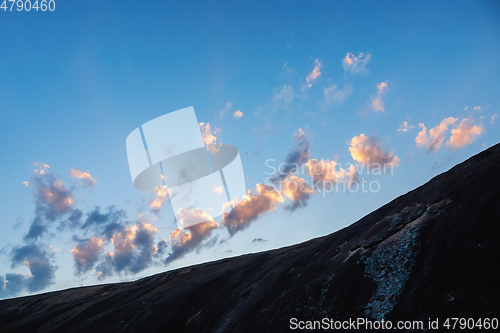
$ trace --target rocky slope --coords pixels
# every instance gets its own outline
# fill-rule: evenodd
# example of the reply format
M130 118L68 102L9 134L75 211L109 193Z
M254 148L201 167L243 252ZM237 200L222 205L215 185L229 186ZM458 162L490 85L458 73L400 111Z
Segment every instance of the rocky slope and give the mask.
M79 288L8 300L0 301L0 332L65 332L82 331L109 332L119 330L149 332L243 332L257 329L271 332L289 331L290 319L307 320L362 318L392 320L422 320L427 325L429 318L444 320L449 317L482 318L499 318L500 282L499 255L500 225L500 145L496 145L434 178L424 185L392 201L348 227L327 236L290 247L203 264L164 273L133 282Z

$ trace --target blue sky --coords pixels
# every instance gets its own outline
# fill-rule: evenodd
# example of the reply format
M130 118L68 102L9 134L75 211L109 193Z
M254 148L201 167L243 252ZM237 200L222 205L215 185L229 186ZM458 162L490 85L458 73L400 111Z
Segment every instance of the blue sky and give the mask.
M500 87L500 6L493 1L415 2L362 1L314 2L225 2L173 4L161 1L138 2L56 1L55 12L0 12L0 172L3 176L0 192L0 275L3 281L2 298L82 285L129 280L185 265L289 245L333 232L499 141ZM125 144L127 135L140 125L162 114L193 105L199 121L210 124L218 142L229 143L240 149L247 187L255 192L256 184L266 181L266 160L284 161L299 139L308 144L309 158L361 165L368 163L365 157L384 158L397 156L398 162L391 175L364 175L381 186L377 193L337 193L312 195L304 206L292 211L285 209L286 202L250 221L247 228L231 236L224 228L217 228L199 244L165 266L162 261L173 251L168 237L176 228L168 198L156 215L148 207L155 195L135 189L130 179ZM163 237L167 239L166 252L136 271L114 271L100 280L97 267L114 248L94 229L64 227L72 210L80 209L83 220L98 206L102 214L111 205L124 213L117 218L123 226L133 226L142 214L157 231L149 235L156 248ZM37 180L42 187L60 180L71 197L71 210L61 210L53 220L46 216L51 202L40 202ZM103 247L89 267L78 270L71 249L93 237L103 239ZM33 240L25 237L42 208L46 233ZM37 284L31 284L36 260L52 267L50 276ZM69 174L74 167L90 174L97 181L92 187ZM33 162L51 165L44 175L32 173L41 167ZM28 251L32 245L44 254L41 258ZM7 288L9 273L19 278ZM398 130L403 122L408 122L408 131ZM354 138L361 142L351 153ZM243 112L242 118L234 118L235 111Z

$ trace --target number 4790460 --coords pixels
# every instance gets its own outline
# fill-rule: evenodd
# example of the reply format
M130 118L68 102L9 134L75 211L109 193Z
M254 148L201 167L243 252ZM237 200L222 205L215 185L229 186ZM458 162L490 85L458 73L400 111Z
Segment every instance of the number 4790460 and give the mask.
M17 10L18 11L32 11L30 10L39 11L55 11L55 0L40 0L42 1L36 0L35 1L29 0L3 0L3 1L0 7L4 12L9 11Z

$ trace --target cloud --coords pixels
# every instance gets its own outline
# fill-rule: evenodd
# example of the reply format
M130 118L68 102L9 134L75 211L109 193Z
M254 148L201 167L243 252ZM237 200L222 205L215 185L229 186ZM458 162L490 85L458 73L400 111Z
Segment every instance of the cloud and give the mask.
M126 217L126 212L122 209L117 209L112 205L107 207L105 213L101 212L100 207L96 206L90 213L87 213L87 217L84 222L81 226L81 229L87 229L92 227L102 231L109 236L109 231L117 228L113 228L114 225L120 224L120 220Z
M371 54L366 54L366 55L362 52L358 54L358 56L350 52L347 52L345 57L342 61L342 65L345 72L350 72L352 75L367 72L366 66L371 58Z
M366 137L363 133L358 136L354 136L351 140L349 150L353 159L359 163L363 164L374 165L385 165L390 164L393 166L399 166L399 159L393 152L389 151L384 151L382 148L380 139L375 136Z
M298 168L303 164L308 161L310 155L310 151L311 143L307 138L305 133L300 127L297 132L293 133L292 138L294 145L286 157L284 163L284 167L280 168L280 173L272 179L270 180L274 182L284 179L288 174L296 172Z
M474 125L474 120L470 119L464 118L456 129L451 129L451 135L450 139L446 143L447 148L451 150L464 147L475 141L484 131L482 125Z
M473 109L473 110L480 111L481 110L481 106L475 106Z
M238 110L234 112L233 117L237 119L241 118L242 116L243 118L243 112L240 111L242 110Z
M201 132L203 141L210 151L213 152L217 150L217 146L216 146L218 138L219 133L220 135L221 129L216 127L213 131L210 124L210 123L199 122L199 128Z
M398 131L403 132L407 132L411 129L415 128L415 126L413 125L409 125L409 123L407 122L403 122L403 123L399 125Z
M123 229L113 234L111 238L111 242L113 246L113 252L106 252L103 261L97 265L96 269L99 279L103 279L116 273L121 274L132 274L137 273L145 269L152 263L153 257L157 252L157 248L154 243L154 238L157 232L157 228L143 219L134 225Z
M322 66L321 61L318 59L315 60L315 65L314 69L310 72L306 78L306 81L308 85L308 87L311 87L313 83L315 83L321 74L321 70L320 72Z
M307 202L314 192L310 185L304 180L306 179L301 178L296 175L288 175L280 184L281 193L287 198L291 200L291 203L284 208L288 210L294 211L298 208L307 206Z
M427 134L427 129L423 123L419 124L422 129L418 134L415 140L418 148L425 146L429 152L435 151L440 148L445 138L445 135L449 126L455 123L459 118L449 117L442 120L439 125L435 127L430 129Z
M291 85L288 85L284 84L286 85L281 85L279 89L275 92L272 98L274 102L274 107L275 109L280 107L280 106L284 108L284 109L288 109L293 101L294 101L295 95L294 91Z
M262 238L254 238L251 243L263 243L267 242L267 240Z
M92 269L98 260L103 247L103 240L96 237L92 237L92 238L84 240L75 245L71 251L73 259L75 263L76 271L79 274L84 273Z
M34 163L35 167L34 174L29 184L32 191L33 198L35 205L35 215L31 223L30 228L24 239L27 240L35 240L43 235L48 229L48 224L65 215L73 210L73 195L72 190L66 188L62 180L56 178L51 174L46 171L50 168L47 164L39 163Z
M294 74L295 73L294 69L289 67L287 61L284 61L283 63L282 70L281 74L285 77L287 78L291 78Z
M220 110L219 114L221 117L224 116L225 113L228 112L233 105L233 102L229 100L225 103L225 107L224 108Z
M388 89L387 80L378 84L377 85L377 95L371 99L371 105L374 111L377 112L383 112L385 113L384 103L382 99L382 96L386 93Z
M260 183L256 185L256 195L249 189L247 193L230 212L223 213L222 222L221 222L227 229L231 236L232 235L248 227L250 223L258 218L264 213L275 210L279 204L284 202L284 198L278 190L272 186Z
M312 178L314 183L318 183L321 188L325 183L332 183L334 184L345 180L346 174L346 170L340 167L336 161L324 160L311 159L305 164L308 175Z
M47 219L52 221L61 216L71 211L73 206L73 198L72 191L66 188L62 180L56 178L50 174L42 173L37 176L35 176L31 183L33 184L35 201L36 207L36 211L41 214Z
M213 192L220 195L224 193L224 189L223 186L215 186L212 188L212 192Z
M14 247L11 252L11 262L12 268L21 265L26 266L30 271L30 275L26 276L22 273L10 273L6 274L5 278L6 283L2 287L1 293L5 296L13 296L21 292L26 290L30 292L41 290L54 283L54 277L57 266L51 265L49 258L49 254L38 245L33 243ZM5 279L1 277L0 276L1 281Z
M493 124L495 120L498 116L498 114L495 114L491 116L491 121L490 119L491 124Z
M92 187L96 185L98 181L94 179L89 172L85 172L78 168L72 168L70 171L70 176L74 178L80 179L82 182L84 187Z
M155 213L158 213L161 207L165 201L168 195L168 190L167 186L165 186L159 185L155 187L154 192L154 196L151 200L149 204L150 209Z
M353 88L352 84L348 83L346 83L342 89L338 89L337 85L333 85L324 89L324 99L326 104L329 105L333 104L340 105L351 95L353 94Z
M32 164L37 168L34 169L34 173L37 175L42 175L46 173L46 171L51 167L47 164L36 162Z
M187 253L197 248L207 239L211 236L213 230L219 227L219 224L213 221L212 218L207 215L207 221L185 228L185 232L181 228L177 228L171 233L170 238L172 251L164 262L167 264L183 256ZM200 210L192 212L183 212L187 214L202 214L205 212L199 212Z

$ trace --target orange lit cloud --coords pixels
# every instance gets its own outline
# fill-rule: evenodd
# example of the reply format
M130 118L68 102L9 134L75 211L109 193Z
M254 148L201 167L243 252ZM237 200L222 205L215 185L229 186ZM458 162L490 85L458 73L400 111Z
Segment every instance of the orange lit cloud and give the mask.
M368 137L363 134L361 134L352 138L350 145L349 150L353 159L358 162L362 164L375 165L386 165L390 164L393 166L399 166L399 159L393 152L389 151L383 151L381 144L380 139L374 136Z
M418 148L425 146L429 152L434 151L440 148L443 143L448 127L456 122L459 118L449 117L442 120L439 125L431 129L427 132L426 126L422 123L419 124L422 129L418 134L415 140Z
M219 224L215 222L210 217L207 221L185 228L185 232L182 228L177 228L171 233L170 238L172 251L164 263L168 263L183 256L185 254L193 250L202 244L207 239L211 236L213 230L219 227ZM195 214L199 214L201 212L195 212Z
M413 125L409 125L409 123L405 121L404 123L403 121L403 123L399 125L398 131L402 132L406 132L410 130L411 129L415 128L415 126Z
M314 69L310 72L306 78L306 81L308 85L308 87L312 87L313 82L314 84L321 74L321 69L322 65L320 60L318 59L315 60L315 65Z
M385 94L388 89L387 81L386 81L379 83L377 86L377 94L376 96L372 98L371 103L373 110L377 112L385 112L384 102L383 102L382 98L383 94Z
M34 168L34 173L38 175L42 175L46 173L46 171L51 167L47 164L42 163L36 162L32 164L37 168L35 170Z
M482 125L475 125L473 119L463 118L456 129L451 129L451 136L446 145L448 149L455 149L464 147L469 144L475 141L484 131Z
M84 185L84 186L89 187L95 186L97 184L97 180L94 179L88 171L86 172L83 171L78 168L72 168L70 171L70 176L74 178L80 179Z
M154 192L154 198L150 201L149 206L153 212L157 213L158 212L165 201L168 195L168 190L167 186L166 186L159 185L155 187Z
M256 185L256 194L253 194L251 190L249 189L246 195L243 196L238 205L229 212L224 213L221 222L228 230L231 235L235 234L237 232L246 228L250 223L258 218L262 214L266 212L275 210L279 204L284 202L284 198L278 190L271 186L260 183Z
M287 209L293 211L298 208L307 206L307 201L313 193L313 189L306 183L305 179L301 178L296 175L288 175L281 183L281 192L287 199L291 200L291 204L285 207Z
M78 273L83 273L93 268L99 257L101 250L102 250L103 240L96 237L93 237L88 240L81 242L74 246L71 251L73 259L75 263L76 267Z
M238 110L234 112L233 117L237 119L241 118L242 116L243 118L243 112L240 111L242 110Z
M220 133L221 129L216 127L213 131L210 124L211 123L205 123L201 122L200 121L199 126L202 136L202 138L205 144L211 152L212 151L217 150L217 146L214 145L217 143L218 138L217 137Z

